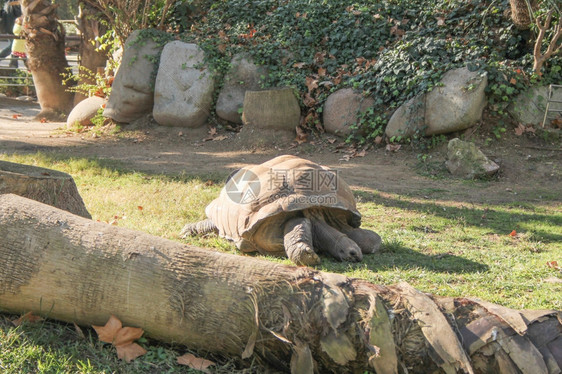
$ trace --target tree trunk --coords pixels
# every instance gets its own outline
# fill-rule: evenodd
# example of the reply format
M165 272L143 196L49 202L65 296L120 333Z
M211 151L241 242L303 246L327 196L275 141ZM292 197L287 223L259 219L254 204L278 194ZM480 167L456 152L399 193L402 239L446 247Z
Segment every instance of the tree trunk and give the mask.
M38 119L44 118L50 120L62 120L72 108L73 100L73 95L63 84L63 74L67 73L68 64L65 55L65 32L61 24L57 21L56 12L57 5L48 0L22 0L21 4L24 21L24 33L26 41L28 67L32 74L41 111L37 116Z
M529 5L533 7L535 6L536 0L510 0L511 16L513 22L515 26L519 29L524 30L528 29L532 22L531 16L529 10Z
M79 193L73 179L69 174L49 169L3 161L0 161L0 194L14 194L38 201L86 218L91 218Z
M79 27L82 37L80 45L80 55L81 57L80 66L95 74L100 68L104 68L108 59L107 53L97 50L99 46L95 39L105 34L108 28L99 21L106 18L101 12L86 1L80 2ZM89 85L96 84L95 79L87 74L80 74L78 85L88 84ZM87 97L84 94L77 92L74 98L75 105Z
M467 298L439 298L421 293L405 283L387 287L303 267L280 265L250 257L230 255L186 245L126 229L88 220L34 201L13 195L0 195L0 308L15 314L30 311L64 321L103 325L112 313L127 325L141 327L152 337L235 358L251 358L284 371L296 373L330 372L425 373L442 372L491 373L559 373L562 365L562 326L556 311L517 311Z

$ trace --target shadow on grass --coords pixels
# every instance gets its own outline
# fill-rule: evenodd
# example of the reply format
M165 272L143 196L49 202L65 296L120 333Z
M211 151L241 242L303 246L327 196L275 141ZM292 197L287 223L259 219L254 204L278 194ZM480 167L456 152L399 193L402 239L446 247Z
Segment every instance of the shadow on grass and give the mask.
M354 269L361 269L365 267L374 272L399 269L400 270L409 271L419 269L436 273L467 273L486 272L489 268L488 266L456 255L446 254L427 255L409 248L396 241L382 243L384 244L379 253L374 254L364 255L362 263L348 263L338 262L333 259L323 256L321 270L340 273Z
M46 168L50 168L62 171L71 174L74 178L78 177L80 172L92 175L99 175L109 177L117 177L138 174L142 174L148 177L156 177L164 181L175 181L188 182L193 180L200 181L207 181L218 184L225 182L231 171L226 170L223 172L210 172L203 170L199 173L178 173L172 174L168 173L164 174L165 170L163 168L162 173L156 172L142 171L138 172L133 169L123 161L106 158L70 156L64 153L59 153L59 151L54 151L48 147L38 146L29 146L28 151L35 151L35 153L11 153L5 155L10 159L7 161L17 163L19 157L24 161L21 163L29 163L30 158L34 159L34 165ZM0 147L0 159L2 159L2 150ZM62 167L56 164L63 164Z
M355 191L355 197L362 201L370 202L387 207L403 209L425 214L429 214L456 222L462 219L462 224L482 228L488 228L493 234L506 235L515 230L519 233L526 232L530 234L530 240L539 241L546 243L562 242L562 214L547 214L528 212L521 212L521 209L509 212L508 209L518 208L516 203L501 206L485 207L474 207L443 205L430 201L426 202L415 201L408 199L393 198L366 191ZM544 230L535 226L546 225L559 229L558 232ZM524 202L522 209L529 210L535 209ZM428 226L426 230L432 230Z

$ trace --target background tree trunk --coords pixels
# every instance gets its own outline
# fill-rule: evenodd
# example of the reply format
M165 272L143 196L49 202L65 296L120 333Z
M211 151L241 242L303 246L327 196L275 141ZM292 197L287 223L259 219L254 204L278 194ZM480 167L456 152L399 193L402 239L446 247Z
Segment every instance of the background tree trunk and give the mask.
M63 75L68 67L65 55L65 32L61 24L57 21L56 12L57 5L48 0L21 0L21 4L24 21L24 34L26 41L28 67L32 74L41 111L36 117L61 121L72 108L73 104L73 94L67 91L67 87L63 85Z
M112 313L127 325L140 327L155 338L242 359L251 357L282 370L297 373L328 372L351 373L375 370L379 373L481 372L508 373L558 373L562 364L562 326L557 311L517 311L467 298L438 298L421 293L405 283L387 287L307 268L282 265L249 257L219 253L88 220L34 201L14 195L0 195L0 308L15 313L31 311L53 318L84 324L103 325Z
M73 179L69 174L49 169L3 161L0 161L0 194L14 194L38 201L86 218L91 218L79 193Z
M511 18L514 24L518 29L523 30L527 30L530 26L533 21L531 17L530 10L536 8L537 0L510 0Z
M80 66L95 74L99 68L105 68L108 57L105 52L97 50L98 45L95 39L105 34L108 28L99 21L106 18L104 14L86 1L80 2L80 13L78 19L79 27L82 37L80 45L80 53L81 59ZM77 85L88 84L96 84L95 80L85 74L81 74ZM87 97L81 93L76 93L74 99L75 105Z

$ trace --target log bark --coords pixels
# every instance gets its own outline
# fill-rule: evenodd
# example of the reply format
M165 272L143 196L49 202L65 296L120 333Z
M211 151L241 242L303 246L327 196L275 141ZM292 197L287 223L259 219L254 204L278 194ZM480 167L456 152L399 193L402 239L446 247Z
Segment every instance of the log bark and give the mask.
M383 286L303 267L288 266L248 257L224 254L85 219L46 205L14 195L0 195L0 289L0 309L15 313L31 311L52 318L87 325L103 325L112 313L127 325L141 327L152 337L240 359L252 358L281 370L296 373L354 373L358 372L397 373L463 372L468 373L559 373L562 365L562 328L559 311L518 311L468 298L441 298L421 293L405 283L392 286Z
M86 218L91 218L90 214L87 210L73 179L69 174L49 169L27 165L8 162L4 161L0 161L0 194L14 194L38 201L67 211Z

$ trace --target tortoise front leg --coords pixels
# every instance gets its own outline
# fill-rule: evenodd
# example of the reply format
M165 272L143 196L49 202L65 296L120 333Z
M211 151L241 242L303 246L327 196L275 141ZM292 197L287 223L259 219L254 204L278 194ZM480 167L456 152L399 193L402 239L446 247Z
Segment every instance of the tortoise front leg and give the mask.
M312 226L309 219L302 217L297 217L287 221L284 226L284 246L286 254L291 261L298 265L318 265L321 261L317 254L314 252L312 244Z
M203 235L211 233L217 233L218 229L214 223L210 219L206 219L195 223L189 223L185 225L179 234L181 238L186 238L189 236L199 235Z
M370 230L358 228L353 228L348 226L342 228L342 232L344 233L357 244L360 248L363 254L369 254L376 253L380 249L382 241L381 237L375 232Z
M343 233L331 226L321 219L316 218L312 220L313 231L313 239L314 247L320 251L323 251L328 253L338 260L343 261L351 261L358 262L362 260L362 252L358 245L351 239Z

